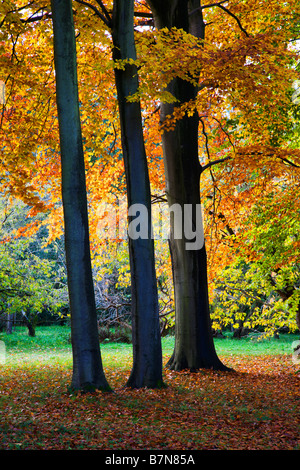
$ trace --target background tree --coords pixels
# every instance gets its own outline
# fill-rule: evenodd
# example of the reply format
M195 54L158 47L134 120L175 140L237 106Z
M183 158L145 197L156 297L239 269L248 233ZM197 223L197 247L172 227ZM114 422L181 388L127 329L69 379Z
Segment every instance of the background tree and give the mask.
M262 333L267 334L285 330L294 331L297 326L296 320L299 316L299 224L298 219L299 205L298 201L299 185L299 156L296 152L292 163L271 160L266 173L263 167L260 171L249 168L250 162L248 158L249 183L238 185L235 194L232 194L231 202L235 207L235 211L241 215L234 220L231 215L232 208L221 200L217 210L222 211L223 221L218 222L222 227L223 238L219 239L220 249L227 258L227 263L219 270L214 279L216 293L213 317L215 327L231 323L241 331L243 327L259 329ZM230 220L230 233L223 227ZM222 265L218 259L220 253L215 253L216 264ZM247 207L247 213L243 211L242 207ZM256 200L259 193L259 202Z
M26 223L27 208L24 204L14 201L12 202L3 197L0 203L0 302L0 328L4 328L7 323L7 332L11 333L16 325L25 324L28 328L29 335L34 336L36 325L52 317L53 322L59 320L61 311L65 308L68 302L67 297L64 267L60 260L55 246L43 246L47 240L47 235L43 228L31 236L21 237L22 229Z

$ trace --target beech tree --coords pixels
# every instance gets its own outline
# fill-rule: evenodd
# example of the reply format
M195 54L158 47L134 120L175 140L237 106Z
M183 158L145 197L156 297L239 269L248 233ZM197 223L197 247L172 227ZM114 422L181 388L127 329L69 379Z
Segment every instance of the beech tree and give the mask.
M136 237L129 233L129 247L131 278L131 296L133 347L133 366L128 385L135 388L144 387L157 387L162 385L162 355L160 335L158 299L154 255L154 245L151 233L152 226L150 185L143 134L141 110L139 102L128 102L127 98L138 91L138 77L137 68L134 62L136 58L133 23L134 13L134 0L115 0L113 14L113 57L116 64L115 73L121 128L123 157L124 161L127 185L128 210L134 212L129 214L129 223L133 221L133 216L142 210L146 210L146 217L143 221L146 227L146 233Z
M109 386L106 380L102 365L97 326L97 319L90 253L89 232L84 159L79 110L75 38L71 0L51 0L54 43L54 53L56 77L56 93L61 153L62 189L62 197L64 214L65 244L69 297L71 316L71 330L73 361L73 367L72 388L88 391L98 389L109 390Z
M168 1L163 3L153 0L148 0L158 32L156 37L149 40L149 58L156 52L164 89L161 95L160 118L166 178L166 191L170 207L175 203L195 207L202 202L209 208L206 213L214 222L218 219L216 194L220 200L225 195L224 206L231 206L231 220L237 219L237 205L233 206L233 173L244 181L252 181L254 176L246 167L263 176L260 187L264 187L269 179L281 177L273 170L277 164L281 175L280 167L287 159L293 165L298 156L289 147L288 142L275 137L282 136L288 122L289 88L297 76L295 72L295 60L292 56L290 43L295 40L295 26L298 10L291 11L291 5L280 5L281 16L277 16L278 10L274 5L267 13L265 2L229 3L221 2L202 4L198 1ZM206 367L224 368L217 357L213 347L208 305L207 260L205 245L199 250L186 251L186 241L179 240L171 233L170 243L174 276L175 300L175 320L176 340L174 353L168 365L174 369ZM230 219L220 210L223 230L230 228ZM216 251L217 238L208 236L212 254ZM210 277L216 272L215 257L211 256ZM168 54L162 54L163 43L168 49ZM149 66L144 62L149 75L153 61ZM219 257L225 260L224 253L220 251ZM202 17L208 11L205 23ZM257 198L259 193L253 190L253 194ZM197 226L194 214L193 227ZM287 77L284 82L283 69ZM146 41L141 45L144 51ZM206 198L212 201L209 205Z
M191 241L186 238L184 229L182 229L183 238L174 238L174 223L171 227L170 240L175 298L175 348L168 365L171 369L180 370L187 368L194 370L201 368L211 368L221 370L228 369L220 361L215 350L211 327L209 305L207 277L207 260L205 244L199 248L188 250L186 244ZM197 111L178 120L174 129L162 132L162 140L165 168L166 192L169 206L180 204L182 211L182 228L185 224L185 205L192 205L192 228L197 228L196 209L201 203L200 194L200 176L203 170L199 162L198 147L199 119ZM177 27L191 33L203 39L205 29L199 0L184 1L172 0L164 2L149 0L148 2L152 9L157 29ZM195 100L198 90L194 85L175 76L166 89L177 99L180 104ZM161 102L161 122L173 114L176 104ZM189 15L191 11L195 12Z

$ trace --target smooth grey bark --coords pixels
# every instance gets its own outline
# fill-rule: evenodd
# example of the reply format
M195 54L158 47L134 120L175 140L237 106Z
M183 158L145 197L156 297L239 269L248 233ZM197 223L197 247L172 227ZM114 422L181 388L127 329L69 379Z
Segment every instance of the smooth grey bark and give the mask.
M127 64L124 70L116 68L115 73L120 119L123 156L126 176L128 208L132 208L134 204L140 204L147 209L146 225L147 231L145 238L132 238L129 233L129 253L130 257L132 304L133 366L127 385L133 388L139 388L143 387L154 388L163 386L162 373L162 356L159 317L159 309L154 254L154 244L151 234L151 203L150 186L143 134L140 102L128 102L127 97L135 93L138 88L138 76L137 67L133 64ZM113 11L113 60L136 59L133 24L134 0L115 0ZM129 215L128 222L132 223L133 218Z
M109 386L107 382L103 371L97 327L97 321L90 253L89 232L86 188L84 159L78 97L77 69L76 48L71 0L51 0L54 38L54 52L56 79L56 95L59 125L62 179L62 196L64 216L65 246L69 297L71 316L71 331L73 358L73 374L71 387L79 390L92 391L96 389L109 390Z
M219 370L227 370L217 356L214 345L211 326L209 306L207 272L207 260L205 244L199 249L186 250L186 242L190 241L185 238L179 239L174 238L174 228L171 224L170 237L170 247L174 284L175 306L175 345L173 354L168 363L168 367L175 370L209 368ZM194 113L191 117L186 115L176 124L175 130L165 131L162 136L162 141L165 171L166 191L169 206L179 203L182 209L184 226L185 205L191 204L193 209L192 219L194 229L196 225L196 206L201 203L200 194L200 178L202 170L198 155L198 127L199 121L198 114ZM199 0L147 0L153 12L155 24L158 29L177 27L193 34L200 38L204 38L204 25ZM198 90L188 82L176 77L168 86L168 90L182 103L188 102L196 97ZM167 115L172 115L175 105L161 102L161 121L163 122Z

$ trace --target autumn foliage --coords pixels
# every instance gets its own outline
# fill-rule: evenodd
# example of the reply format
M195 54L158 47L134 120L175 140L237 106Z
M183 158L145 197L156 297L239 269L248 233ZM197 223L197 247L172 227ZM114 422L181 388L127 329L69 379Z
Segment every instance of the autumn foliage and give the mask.
M266 265L264 242L258 250L258 225L264 232L265 242L269 243L280 213L282 226L290 226L298 209L298 186L300 159L298 147L298 103L292 101L293 87L299 77L297 65L298 57L295 40L299 15L299 5L291 0L279 5L275 2L252 0L248 2L219 2L214 8L205 3L202 8L206 28L204 41L177 29L156 31L151 27L143 28L142 12L150 13L146 2L137 2L139 14L135 19L140 85L138 96L131 96L130 100L141 99L143 107L144 133L153 197L164 197L164 171L161 146L161 131L170 127L186 113L199 112L199 157L204 170L201 179L202 203L205 209L206 242L209 259L210 295L213 302L216 279L223 279L223 270L240 259L255 263L258 269L262 257ZM50 2L36 2L28 7L26 1L10 2L1 3L1 78L6 84L6 103L2 106L1 123L1 187L4 192L23 199L31 208L30 215L47 210L47 225L50 240L62 235L62 214L60 188L60 170L53 62ZM114 244L98 238L99 216L99 203L114 203L126 194L116 95L114 83L109 28L88 7L74 1L74 14L77 36L79 88L85 151L92 253L98 265L108 252L117 252ZM158 110L159 101L175 101L165 88L174 76L198 86L199 91L195 101L179 105L161 129ZM299 263L299 241L296 236L287 246L283 243L276 250L276 256L269 257L265 271L274 272ZM172 278L167 245L157 244L157 274L166 273ZM126 258L121 253L120 283L126 283ZM262 220L257 213L257 205L265 208L269 220ZM32 234L37 224L28 223L27 230L20 230L19 235ZM111 2L104 2L108 12L112 9Z
M91 251L95 282L111 282L110 287L127 290L130 286L130 272L127 241L117 236L105 237L100 234L102 217L111 229L112 214L104 208L117 207L127 197L115 71L124 71L129 64L138 70L139 90L126 98L128 103L140 102L153 209L166 202L165 173L161 135L174 130L183 118L197 116L199 125L198 150L201 171L200 192L203 213L208 267L208 288L213 332L217 335L229 330L238 337L254 329L268 338L283 331L296 332L300 324L300 234L299 211L300 151L299 44L300 4L296 1L276 2L272 0L202 2L201 7L205 28L204 39L176 27L156 29L148 1L136 1L135 31L136 59L114 60L111 21L113 1L74 1L72 3L76 37L80 113L85 161ZM209 370L173 372L166 368L168 357L164 354L164 380L168 386L157 390L124 388L132 363L131 357L104 355L105 375L115 394L76 394L67 389L71 375L70 361L60 364L42 359L33 369L24 361L18 366L1 364L0 401L5 412L1 418L0 449L118 449L215 450L299 449L299 368L286 354L255 356L220 354L220 359L233 370L220 373ZM0 192L12 208L18 199L28 207L27 220L8 234L1 231L1 261L6 271L0 278L11 289L10 269L14 268L17 249L24 253L17 240L30 240L41 228L47 231L46 246L64 236L61 188L61 168L52 35L51 1L3 0L0 6L0 80L5 83L5 102L0 104ZM159 239L154 241L161 331L174 326L174 289L168 241ZM196 92L194 98L181 103L169 90L173 79L191 85ZM173 111L162 122L160 114L161 103L174 105ZM25 303L4 300L0 308L23 308ZM46 301L42 295L28 304L41 311ZM4 246L11 242L14 252L9 266ZM47 262L38 265L49 279ZM22 279L27 277L27 264L23 262ZM32 289L41 291L40 281Z

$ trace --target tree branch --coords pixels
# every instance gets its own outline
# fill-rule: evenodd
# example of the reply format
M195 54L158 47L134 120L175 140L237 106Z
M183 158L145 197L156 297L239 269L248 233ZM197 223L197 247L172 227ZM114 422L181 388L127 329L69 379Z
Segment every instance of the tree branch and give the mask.
M209 162L209 163L202 167L202 171L207 170L205 169L209 168L214 165L220 163L222 163L232 158L229 156L213 161Z
M280 157L278 157L279 159L288 164L296 168L300 168L300 166L292 162L286 158Z
M249 35L245 29L243 27L238 17L235 15L229 10L225 7L223 5L219 4L220 5L216 5L220 8L234 18L238 24L240 28L247 37L249 37Z
M217 118L213 117L212 117L219 125L222 131L227 137L230 143L234 150L235 147L231 139L229 134L223 127L221 123Z
M152 194L151 193L151 197L152 199L151 204L163 202L167 202L167 201L166 197L160 195Z
M27 23L39 21L45 18L47 18L47 19L52 17L51 13L47 12L46 13L39 16L34 17L34 16L31 17L27 19L21 19L20 21L23 23Z
M195 9L190 12L189 11L189 16L193 15L195 13L200 10L202 10L206 8L210 8L212 7L219 6L223 3L225 3L229 0L224 0L220 2L219 2L206 5L201 6Z
M219 2L201 6L191 11L189 14L190 15L194 14L196 12L201 9L202 10L206 8L218 7L224 11L228 14L235 19L243 33L248 37L249 37L249 35L245 29L243 27L238 17L234 14L228 9L221 4L226 3L226 0Z
M145 18L153 19L153 15L152 13L142 12L134 12L134 16L136 17Z
M273 153L265 153L262 151L259 151L255 152L245 153L239 152L240 155L264 155L268 157L273 157L274 155ZM279 155L275 155L276 158L280 159L281 161L286 163L291 166L295 168L300 168L300 166L295 163L284 157L280 157Z
M199 119L202 125L202 132L205 138L205 145L208 158L210 159L210 154L208 146L208 136L205 129L205 125L201 116L199 116ZM202 172L203 170L203 168L206 168L204 167L202 167Z
M38 12L44 10L44 7L41 7L30 16L26 19L21 18L20 20L21 22L26 24L32 22L38 21L43 19L44 18L49 18L51 17L51 13L48 11L45 12L40 15L36 16Z
M104 5L102 1L103 0L96 0L99 5L101 8L104 14L107 19L108 23L108 25L111 24L112 20L112 19L108 11Z
M214 165L220 163L222 163L232 158L229 156L213 161L211 161L205 165L200 168L202 168L202 172L207 169L212 167ZM209 159L210 159L210 154L208 144L208 136L205 129L205 125L201 116L199 116L199 119L202 125L202 132L205 138L205 145L207 154Z
M110 28L111 28L111 20L109 16L109 19L108 19L105 13L106 12L108 16L108 13L106 9L105 10L104 14L103 14L93 5L83 0L74 0L78 3L88 7L89 8L91 8L98 17Z

